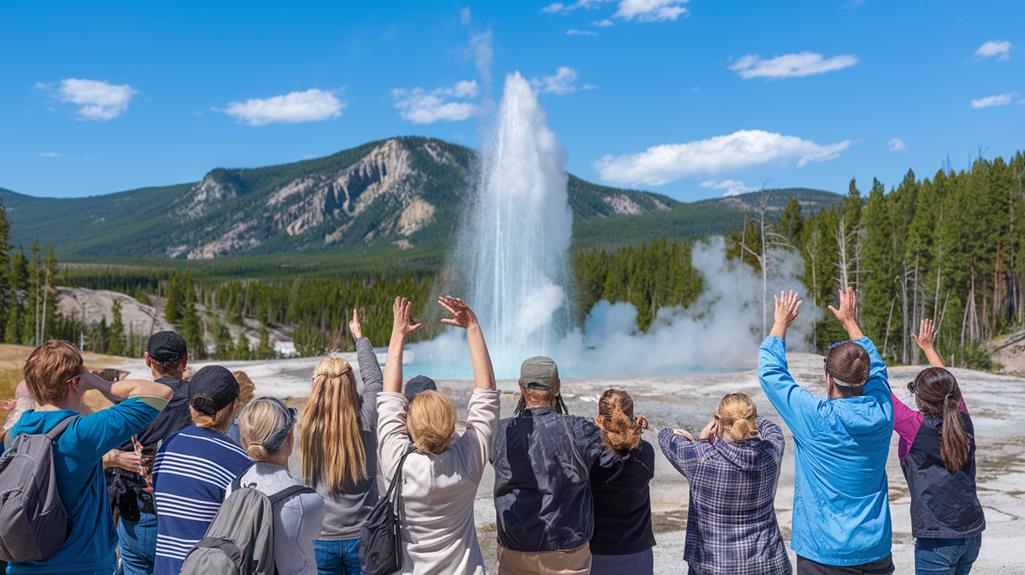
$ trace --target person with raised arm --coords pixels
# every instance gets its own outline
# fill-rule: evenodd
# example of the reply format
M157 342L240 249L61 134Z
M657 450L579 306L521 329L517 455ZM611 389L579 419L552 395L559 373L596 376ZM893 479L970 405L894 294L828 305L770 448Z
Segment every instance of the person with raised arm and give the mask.
M24 365L23 372L27 389L36 403L36 407L23 413L11 430L11 435L47 433L70 418L65 430L53 444L53 463L58 491L68 516L71 529L59 551L42 560L10 563L8 573L110 574L115 570L117 535L108 498L102 460L109 451L127 442L157 417L172 396L172 389L165 384L142 380L108 381L86 370L79 350L67 341L50 340L35 348ZM113 407L88 415L82 415L84 393L93 388L115 403Z
M946 368L934 345L935 326L932 320L922 319L918 334L911 336L925 354L931 366L921 372L907 386L919 409L908 406L893 393L892 398L895 414L895 431L900 438L898 455L911 495L912 534L915 538L915 566L917 575L968 575L979 554L983 531L986 525L983 509L977 495L974 427L957 380Z
M500 402L490 357L481 328L472 310L461 299L445 296L437 301L451 316L441 323L465 329L473 367L474 387L469 399L465 432L455 435L456 409L452 399L437 390L421 391L410 403L402 391L402 358L406 338L424 325L410 317L411 302L404 298L396 298L393 307L393 327L384 374L384 391L378 395L380 458L381 476L390 482L394 477L401 497L398 511L401 518L402 574L483 575L485 566L478 542L474 519L474 499L486 464L490 457L499 414Z
M758 415L754 402L746 393L729 393L721 399L712 420L704 428L696 441L687 430L662 429L659 435L659 444L666 458L689 481L690 489L684 558L692 575L728 573L732 575L790 575L792 570L775 512L774 503L785 444L780 426Z
M358 367L363 384L362 394L358 392L355 375L351 365L341 357L329 356L321 359L314 370L311 393L303 411L300 435L300 454L303 479L323 497L327 511L319 536L314 543L318 575L359 575L361 571L359 554L361 529L378 500L378 395L382 390L383 377L372 343L363 334L360 316L355 308L348 327L356 342Z
M846 330L850 340L832 344L823 360L827 398L818 398L797 384L789 371L786 356L785 332L797 317L801 301L793 291L775 295L775 320L771 331L760 346L758 371L761 388L793 434L795 446L795 481L791 547L797 555L797 575L888 575L894 572L891 553L892 534L886 465L895 420L887 369L878 351L858 326L856 295L852 288L841 290L839 308L827 308Z

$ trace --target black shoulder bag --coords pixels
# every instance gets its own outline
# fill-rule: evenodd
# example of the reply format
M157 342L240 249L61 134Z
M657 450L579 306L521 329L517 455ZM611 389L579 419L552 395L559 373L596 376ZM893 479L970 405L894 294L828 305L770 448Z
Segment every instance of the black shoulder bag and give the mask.
M402 570L403 552L400 532L401 522L400 514L402 505L401 490L402 469L407 456L415 450L411 447L401 458L396 469L390 485L385 495L378 500L361 529L359 553L364 575L388 575Z

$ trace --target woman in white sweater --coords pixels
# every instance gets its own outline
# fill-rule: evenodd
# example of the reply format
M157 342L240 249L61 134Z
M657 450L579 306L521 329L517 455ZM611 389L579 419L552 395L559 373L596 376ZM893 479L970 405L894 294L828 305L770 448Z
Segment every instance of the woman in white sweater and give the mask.
M466 329L474 373L474 389L469 401L466 428L462 435L455 436L456 409L451 399L437 391L423 391L410 404L401 392L403 347L407 336L423 326L410 318L410 302L404 298L395 299L393 328L384 375L384 392L378 396L380 463L382 477L391 478L400 460L412 448L416 449L406 459L401 473L403 574L484 575L485 569L474 524L474 499L485 465L490 460L492 440L498 422L500 403L491 362L481 329L473 312L462 300L446 296L437 302L452 315L441 323Z
M254 465L241 475L241 486L254 488L270 496L294 485L304 485L301 481L294 478L288 472L288 461L294 446L293 428L296 420L296 411L274 398L260 398L250 402L239 414L238 421L241 443ZM292 496L274 507L274 555L278 575L312 575L318 572L312 542L319 536L325 515L325 505L321 496L311 489Z

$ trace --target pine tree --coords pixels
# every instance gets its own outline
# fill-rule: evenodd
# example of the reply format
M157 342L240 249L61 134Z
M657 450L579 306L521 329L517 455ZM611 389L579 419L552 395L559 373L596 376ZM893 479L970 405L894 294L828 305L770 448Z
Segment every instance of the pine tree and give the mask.
M0 335L6 335L6 322L10 313L6 306L10 305L12 298L11 269L9 237L10 231L10 225L6 215L6 212L2 196L0 199L0 302L4 307L4 311L0 313Z
M184 310L182 314L180 325L180 333L187 343L191 357L202 359L207 355L203 332L203 327L196 308L195 292L191 287L191 276L187 274L184 297Z
M176 324L181 320L184 297L183 291L178 279L178 274L173 274L168 284L167 297L164 313L165 319L172 324Z
M260 339L255 354L255 359L269 359L275 357L275 352L270 342L270 333L266 326L262 326L260 334Z
M127 350L125 335L125 327L122 314L122 306L120 300L115 299L112 308L112 320L109 327L109 336L106 342L105 353L111 355L122 356L126 354Z
M799 245L802 233L803 223L802 209L799 201L796 196L792 196L787 202L785 206L778 222L775 227L777 232L792 246Z

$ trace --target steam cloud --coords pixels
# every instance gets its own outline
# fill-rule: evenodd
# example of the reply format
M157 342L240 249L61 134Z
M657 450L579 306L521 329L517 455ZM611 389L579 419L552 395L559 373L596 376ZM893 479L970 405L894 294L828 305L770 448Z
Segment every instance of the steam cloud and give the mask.
M575 377L657 376L707 370L728 370L754 365L762 333L762 276L746 263L727 259L724 238L715 237L693 245L692 262L703 278L704 291L690 307L679 306L660 309L648 331L643 333L636 328L637 309L630 303L601 301L592 308L582 328L573 329L558 341L550 352L566 376ZM804 262L797 253L782 250L771 253L768 280L767 330L772 324L772 294L784 289L794 289L806 300L797 320L788 333L788 347L793 350L808 350L814 322L821 316L821 311L813 307L800 280ZM410 360L466 365L467 359L462 334L457 330L450 330L433 340L412 346ZM564 297L562 290L542 290L537 291L537 310L559 308ZM516 378L520 358L496 358L495 367L498 378Z

